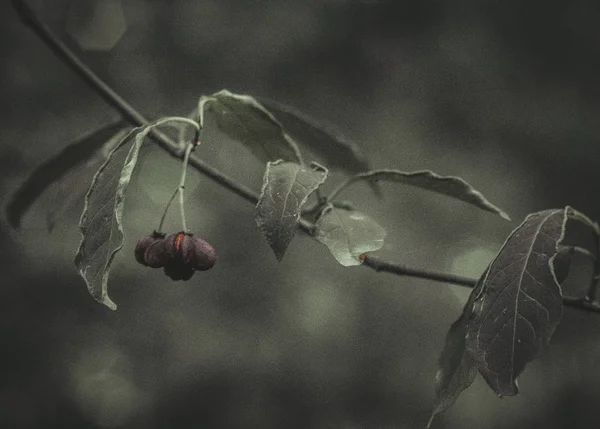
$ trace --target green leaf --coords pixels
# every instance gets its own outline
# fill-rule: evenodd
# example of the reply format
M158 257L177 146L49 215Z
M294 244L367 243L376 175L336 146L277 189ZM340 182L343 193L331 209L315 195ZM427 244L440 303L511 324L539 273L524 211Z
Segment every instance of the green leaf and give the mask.
M270 100L261 98L257 99L280 121L286 131L290 134L299 142L303 144L324 160L325 164L331 168L337 168L350 173L357 173L369 170L370 166L366 157L355 143L350 141L338 130L331 125L310 117L292 107Z
M435 378L435 390L436 396L431 417L426 428L430 428L436 415L445 411L453 405L461 393L471 385L475 378L477 371L475 363L466 351L466 333L469 322L472 316L472 309L475 301L481 293L486 270L471 293L461 315L451 326L446 336L444 347L438 359L439 368Z
M215 115L217 124L220 130L228 136L245 144L258 159L265 163L281 159L288 162L301 163L301 155L296 143L284 130L277 119L251 96L234 94L226 90L222 90L210 96L204 96L200 98L198 109L200 113L200 125L203 126L205 109L210 111Z
M109 297L107 291L107 284L110 270L116 255L123 245L123 228L122 221L126 191L138 158L139 151L146 137L155 127L169 122L188 121L188 119L168 117L146 126L137 128L128 133L111 152L108 158L95 175L85 198L85 206L79 225L82 237L80 245L75 259L75 263L81 275L85 281L90 294L99 302L115 311L116 305ZM128 144L134 139L133 146Z
M482 292L473 306L473 317L467 330L466 343L467 349L487 383L500 396L512 396L518 394L517 378L529 362L541 354L562 317L562 292L555 273L554 261L564 238L568 207L564 209L547 210L531 214L511 234L490 266L484 280Z
M9 223L15 228L19 227L23 216L29 208L48 187L63 177L72 169L83 164L96 154L104 145L125 128L124 122L120 121L104 127L68 145L58 154L35 169L25 182L13 196L7 208L7 215Z
M265 238L273 250L277 259L281 260L296 231L302 208L308 198L325 180L327 176L327 169L317 164L313 164L312 168L293 163L280 161L269 162L265 172L262 190L256 209L256 221Z
M340 209L329 204L316 222L314 235L317 240L326 245L339 263L345 266L353 266L362 264L360 256L364 253L381 249L387 232L368 216L359 212Z
M411 172L403 172L398 170L386 169L382 169L359 174L349 179L332 192L330 199L334 198L343 190L353 183L360 181L366 181L371 183L382 181L400 183L421 188L457 199L489 212L497 214L508 221L510 218L504 211L492 204L479 192L472 187L461 178L452 176L441 176L428 170Z

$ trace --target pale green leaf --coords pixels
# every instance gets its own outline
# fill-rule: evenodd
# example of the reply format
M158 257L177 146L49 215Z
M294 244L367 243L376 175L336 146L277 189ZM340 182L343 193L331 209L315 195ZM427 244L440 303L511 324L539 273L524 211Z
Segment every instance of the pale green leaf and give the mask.
M363 253L379 250L383 245L386 231L372 219L363 213L336 208L330 205L324 211L316 223L314 235L317 240L326 245L339 263L345 266L353 266L362 264L360 257Z

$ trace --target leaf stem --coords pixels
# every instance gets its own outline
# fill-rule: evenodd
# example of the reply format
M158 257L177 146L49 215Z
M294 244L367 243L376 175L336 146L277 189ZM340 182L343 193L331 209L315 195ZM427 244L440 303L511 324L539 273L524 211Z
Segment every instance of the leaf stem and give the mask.
M187 145L184 157L181 174L180 180L178 188L180 209L182 224L183 232L185 233L188 231L187 228L184 207L184 193L186 177L187 169L188 164L190 155L192 151L196 145L195 143L191 143Z
M124 116L132 125L139 126L149 125L149 121L145 118L105 83L89 68L37 18L29 6L23 0L11 0L12 5L18 12L23 23L31 28L50 49L64 62L68 65L94 89L98 94L102 98ZM206 164L199 159L190 155L190 145L182 152L179 145L163 133L153 129L149 136L164 150L173 157L184 160L188 158L187 164L214 181L252 204L257 204L259 197L257 193L232 179L218 170ZM438 281L470 287L474 287L477 280L450 274L411 268L398 264L383 261L375 257L367 255L362 266L379 271L392 273L397 275L414 277ZM564 305L586 311L600 313L600 304L588 298L564 297L563 301ZM352 182L357 180L355 176L340 184L329 196L330 201L335 197ZM312 236L314 224L302 217L299 221L299 228ZM171 202L179 191L179 187L171 198ZM166 209L161 224L161 229L166 213ZM186 176L183 170L182 177Z
M182 167L181 177L178 185L169 200L163 212L157 232L161 232L166 216L171 205L177 194L179 194L180 200L180 212L181 214L183 231L187 232L186 222L184 208L184 190L186 178L187 167L189 162L190 154L200 142L198 138L200 129L197 123L194 121L180 120L183 122L190 123L194 125L196 129L194 140L186 146ZM186 118L177 118L180 119L188 119Z
M159 225L157 232L162 232L163 225L167 214L170 207L177 194L178 194L179 188L176 188L169 200L163 212Z

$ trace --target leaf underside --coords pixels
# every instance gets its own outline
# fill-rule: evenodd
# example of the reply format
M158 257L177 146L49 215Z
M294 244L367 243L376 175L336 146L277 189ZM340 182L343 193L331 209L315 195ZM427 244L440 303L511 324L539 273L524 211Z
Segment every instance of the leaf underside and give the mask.
M489 212L494 213L509 221L510 217L502 210L488 201L480 192L476 190L461 178L453 176L441 176L431 171L426 170L411 172L403 172L398 170L388 169L382 169L359 174L352 179L352 182L362 180L370 182L377 182L381 181L394 182L417 187L451 197L462 201Z
M484 280L483 290L473 307L473 318L468 327L466 340L467 350L490 387L500 396L510 396L518 394L516 379L528 363L539 355L547 345L562 316L562 292L554 271L554 260L564 236L568 208L543 211L531 214L513 231L492 263Z
M251 96L234 94L226 90L222 90L209 96L202 96L199 102L200 124L204 122L204 109L211 111L215 116L218 128L225 134L231 138L239 141L246 145L259 160L265 163L281 159L288 162L301 163L301 156L296 142L286 133L278 120L265 108Z
M372 219L366 215L356 211L345 210L328 206L316 222L314 235L316 239L327 246L337 261L344 266L353 266L361 264L360 256L364 253L379 250L383 245L386 231Z
M72 169L83 164L102 148L104 144L126 126L120 121L104 127L70 144L55 156L42 164L34 170L25 182L13 196L7 208L7 215L9 223L15 228L19 227L23 216L29 208L48 187L63 177Z
M269 162L265 172L262 190L259 201L256 207L256 221L265 238L273 250L277 259L281 260L297 229L297 223L300 217L302 208L308 198L325 180L327 176L327 170L323 167L315 164L312 168L293 163L280 161Z

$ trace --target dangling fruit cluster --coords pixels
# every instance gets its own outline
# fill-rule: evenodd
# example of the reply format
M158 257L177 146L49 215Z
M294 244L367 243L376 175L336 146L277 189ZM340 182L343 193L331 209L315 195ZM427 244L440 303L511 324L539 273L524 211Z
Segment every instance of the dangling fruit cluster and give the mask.
M195 271L204 271L213 267L217 259L215 250L209 243L202 239L193 237L191 233L180 232L172 234L165 238L165 234L157 231L140 239L135 247L135 258L140 264L154 268L164 267L164 273L173 280L188 280L194 275Z

